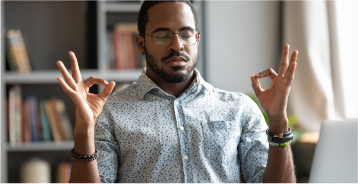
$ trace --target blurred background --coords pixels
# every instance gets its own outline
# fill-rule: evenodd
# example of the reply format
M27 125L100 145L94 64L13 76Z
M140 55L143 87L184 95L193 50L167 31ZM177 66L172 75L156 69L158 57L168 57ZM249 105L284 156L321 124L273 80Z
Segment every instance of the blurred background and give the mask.
M117 91L137 80L145 64L145 59L135 47L134 39L137 32L137 17L141 2L133 1L1 1L1 175L1 182L68 182L71 158L69 150L73 148L73 129L75 121L74 105L71 100L58 84L56 78L61 75L57 68L56 61L60 60L70 69L69 51L74 51L78 60L83 79L94 76L117 82ZM351 1L230 1L192 1L198 16L201 39L199 47L199 59L197 68L205 79L215 87L229 91L237 91L245 93L257 102L251 86L250 76L272 67L278 73L284 44L290 44L290 54L295 50L299 51L297 69L293 86L290 95L288 111L290 128L294 131L295 138L292 145L298 182L308 182L313 156L322 121L328 119L336 120L357 118L357 78L358 60L356 55L358 40L357 1ZM264 90L272 85L270 79L259 79ZM97 93L104 87L93 85L90 92ZM43 173L38 176L31 173Z

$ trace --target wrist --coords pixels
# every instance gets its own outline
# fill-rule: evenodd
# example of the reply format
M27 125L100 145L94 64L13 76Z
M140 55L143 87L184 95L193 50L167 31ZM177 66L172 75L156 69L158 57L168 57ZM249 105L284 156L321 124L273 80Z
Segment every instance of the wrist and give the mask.
M75 127L74 130L74 137L76 140L77 136L79 138L94 137L94 128L81 128Z
M276 134L280 133L284 133L288 131L288 121L287 116L283 116L285 117L277 118L270 118L269 116L269 131Z
M76 121L76 123L74 128L74 132L75 136L77 134L85 135L88 134L93 134L94 132L94 123L88 124L83 123Z
M74 133L74 149L76 153L84 155L90 155L94 153L95 152L94 133L94 128L88 127L83 127L75 126Z

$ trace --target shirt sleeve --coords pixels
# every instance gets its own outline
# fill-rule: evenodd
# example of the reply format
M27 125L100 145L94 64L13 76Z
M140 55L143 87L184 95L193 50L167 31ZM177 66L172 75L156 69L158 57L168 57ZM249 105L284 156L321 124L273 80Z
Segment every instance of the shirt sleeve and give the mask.
M240 139L239 148L239 154L241 170L241 177L243 182L252 183L262 183L264 173L266 168L268 156L268 151L269 145L267 139L266 133L267 125L263 116L258 106L248 97L244 94L244 106L245 112L243 118L243 120L245 123L242 130L242 135Z
M95 130L95 146L98 152L98 156L97 161L100 178L102 183L113 183L117 181L118 160L119 156L119 147L115 135L115 130L113 118L110 115L107 102L104 106L102 111L96 121Z

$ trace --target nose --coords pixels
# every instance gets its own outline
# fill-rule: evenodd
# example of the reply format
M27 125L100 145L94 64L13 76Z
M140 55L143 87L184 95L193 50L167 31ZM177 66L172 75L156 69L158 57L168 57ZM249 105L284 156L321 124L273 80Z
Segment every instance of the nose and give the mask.
M182 51L184 50L184 44L180 41L180 37L179 34L173 34L172 40L168 47L169 52L171 50L177 51L175 52Z

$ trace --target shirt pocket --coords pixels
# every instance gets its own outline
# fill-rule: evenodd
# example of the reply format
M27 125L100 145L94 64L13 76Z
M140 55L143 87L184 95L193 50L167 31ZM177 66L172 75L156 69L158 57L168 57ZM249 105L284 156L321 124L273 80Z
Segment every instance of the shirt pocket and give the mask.
M230 134L232 131L232 122L228 121L208 121L206 122L202 122L203 136L203 145L204 155L208 158L210 159L219 161L220 160L224 162L226 161L226 156L225 152L227 152L230 146Z

